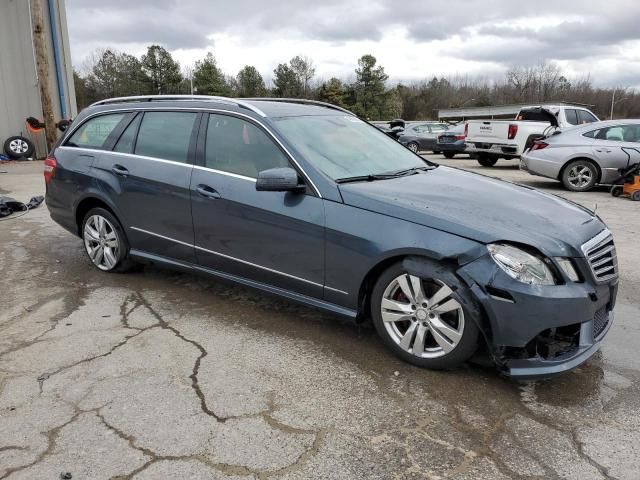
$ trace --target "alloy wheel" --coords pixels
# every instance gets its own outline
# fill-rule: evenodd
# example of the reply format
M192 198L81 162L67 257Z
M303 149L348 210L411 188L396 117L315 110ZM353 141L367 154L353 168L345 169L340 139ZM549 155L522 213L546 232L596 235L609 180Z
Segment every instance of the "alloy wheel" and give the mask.
M86 250L92 262L101 270L108 271L114 268L118 261L120 250L120 243L118 234L113 225L104 217L100 215L93 215L85 221L83 236Z
M588 166L580 164L572 167L569 171L567 178L568 182L574 187L580 189L584 188L589 185L590 185L593 180L593 172Z
M420 358L438 358L446 355L456 348L462 338L465 325L464 313L461 304L452 296L453 290L440 280L424 280L410 274L402 274L391 281L383 293L381 304L381 314L384 326L392 340L405 351Z
M29 149L29 145L24 140L20 139L15 139L10 142L9 143L9 149L14 153L18 155L22 155L26 153Z
M412 143L409 144L408 147L412 152L417 153L419 149L417 144L412 142Z

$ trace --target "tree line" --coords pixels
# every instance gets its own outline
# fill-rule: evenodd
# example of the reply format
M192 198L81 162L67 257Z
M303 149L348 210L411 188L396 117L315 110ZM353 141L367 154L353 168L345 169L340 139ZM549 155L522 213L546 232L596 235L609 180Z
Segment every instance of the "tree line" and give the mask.
M364 55L358 59L354 72L356 80L348 81L334 77L327 80L316 79L316 68L311 58L297 55L288 62L277 64L268 83L254 66L246 65L234 76L221 71L213 54L209 52L191 68L182 68L166 49L158 45L151 45L140 58L110 49L95 52L88 60L82 74L74 70L74 78L78 107L83 108L93 102L104 98L133 95L166 94L198 94L247 98L268 96L290 98L305 98L324 101L349 109L363 118L371 120L387 120L399 117L408 120L425 120L437 118L437 111L444 108L566 101L588 105L602 119L609 118L612 100L615 93L615 118L640 118L640 95L633 89L595 88L589 76L575 79L568 79L556 64L547 62L529 66L519 66L509 69L502 80L494 80L463 76L439 77L409 83L401 82L390 84L388 75L373 55Z

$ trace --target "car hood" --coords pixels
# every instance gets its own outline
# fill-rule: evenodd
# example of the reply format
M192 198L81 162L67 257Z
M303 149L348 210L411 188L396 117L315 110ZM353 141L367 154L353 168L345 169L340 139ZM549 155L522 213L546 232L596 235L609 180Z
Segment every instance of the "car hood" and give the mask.
M530 245L550 256L583 256L579 246L606 228L599 218L585 208L556 196L518 185L477 174L441 166L435 169L418 174L385 180L344 184L339 186L344 202L349 205L402 219L485 243L504 241L515 242Z

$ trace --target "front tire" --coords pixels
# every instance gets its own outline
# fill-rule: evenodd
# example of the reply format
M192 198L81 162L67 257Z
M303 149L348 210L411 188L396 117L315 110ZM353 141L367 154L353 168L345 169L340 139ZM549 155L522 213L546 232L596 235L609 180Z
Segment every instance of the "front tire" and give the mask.
M427 271L419 277L407 272L402 263L395 263L381 275L374 286L371 297L371 309L374 326L385 344L395 355L408 362L423 368L438 369L448 369L458 366L470 358L477 349L479 332L473 310L469 307L473 302L466 290L454 274L437 265L426 261Z
M571 191L582 192L591 190L599 180L599 175L596 167L591 161L578 159L571 162L564 168L561 176L561 180L565 188Z
M87 212L82 223L82 236L86 252L91 262L95 267L104 272L122 272L129 271L135 263L128 258L129 246L124 230L117 218L110 212L103 208L93 208Z
M412 152L417 153L418 153L419 149L419 147L418 143L414 142L410 142L407 146Z
M453 159L455 155L455 153L451 152L444 152L444 154L443 154L446 159Z

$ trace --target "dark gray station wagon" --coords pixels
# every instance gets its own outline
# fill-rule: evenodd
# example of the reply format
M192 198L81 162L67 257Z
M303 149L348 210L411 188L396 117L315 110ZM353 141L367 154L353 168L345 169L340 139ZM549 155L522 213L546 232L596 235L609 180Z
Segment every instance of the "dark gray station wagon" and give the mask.
M83 240L90 261L102 271L124 271L134 262L150 262L227 279L356 319L371 319L385 344L402 359L425 368L451 368L469 359L480 348L487 350L503 373L519 377L535 377L564 371L579 365L596 351L611 324L617 288L617 263L613 240L605 225L590 210L532 189L430 163L343 108L311 101L266 99L236 100L230 98L155 96L104 100L82 111L45 162L46 201L53 219Z

